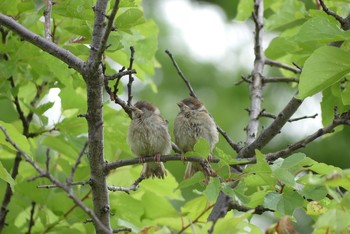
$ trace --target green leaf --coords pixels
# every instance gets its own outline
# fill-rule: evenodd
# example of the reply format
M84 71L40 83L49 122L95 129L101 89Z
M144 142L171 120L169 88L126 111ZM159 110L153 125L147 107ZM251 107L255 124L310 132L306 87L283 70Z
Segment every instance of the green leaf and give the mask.
M205 178L203 173L195 173L193 176L188 179L184 180L181 181L176 189L181 189L194 185L201 183L204 179Z
M252 187L269 185L268 186L274 187L277 181L275 177L273 176L272 171L272 170L267 162L266 163L265 157L260 151L256 150L256 154L257 162L256 164L250 165L243 171L248 174L244 179L244 180L247 186L252 186Z
M299 23L299 21L304 19L307 14L304 3L299 1L280 0L280 1L273 2L275 3L270 7L275 11L275 14L274 14L266 20L266 27L271 30L281 30L283 29L292 27L293 24L295 24Z
M350 105L350 83L348 80L345 84L345 88L342 90L341 95L342 101L344 105Z
M43 144L50 147L52 149L62 153L69 158L74 158L78 156L79 151L72 146L74 146L73 142L62 139L64 137L60 136L54 136L56 137L46 136L42 143Z
M220 191L220 180L219 178L215 178L211 177L208 185L204 191L203 192L203 193L207 198L210 202L215 202L217 198Z
M237 8L237 14L235 18L235 20L242 21L248 20L247 19L252 16L251 15L253 10L254 2L252 1L248 1L243 0L239 1Z
M297 98L303 99L325 89L340 80L345 75L350 72L350 53L339 48L329 46L325 46L316 50L306 61L303 68L300 78L299 89L299 93L297 96Z
M274 170L274 175L283 183L288 186L294 186L295 184L295 182L294 175L286 169L281 167Z
M316 228L326 228L327 232L331 232L332 231L336 233L346 233L349 229L350 212L349 210L339 209L330 209L320 217L317 221L315 225Z
M49 109L54 105L54 102L48 102L46 103L45 103L39 106L34 109L33 110L34 113L40 116L42 115Z
M228 233L253 234L263 234L263 233L259 228L254 225L250 224L248 221L253 214L253 210L241 214L243 215L239 216L234 216L230 214L228 214L223 218L218 220L215 226L214 232L212 233L217 234Z
M0 121L0 126L4 127L6 129L7 133L12 141L17 144L17 145L20 149L26 153L29 153L30 151L30 147L27 138L22 135L13 125ZM5 140L5 137L1 130L0 133L0 144L15 150L16 151L17 151L12 145Z
M264 207L273 210L277 210L277 205L282 198L282 194L275 192L271 192L267 194L264 199Z
M4 167L1 162L0 160L0 179L4 180L4 181L10 185L12 192L16 192L14 190L15 181L14 180Z
M314 43L316 39L320 43L326 43L343 40L346 40L350 38L350 32L342 30L339 25L339 22L334 19L334 17L328 16L324 14L324 15L313 17L307 21L302 25L298 34L293 38L299 42L305 42L310 41ZM318 29L322 28L322 30Z
M132 8L128 9L116 18L116 22L115 24L118 29L119 30L126 31L130 30L130 28L136 25L144 22L143 16L143 12L140 9L136 8Z
M296 165L300 162L304 160L306 158L305 154L301 153L296 153L290 156L285 159L284 160L281 166L281 168L290 168Z
M328 193L326 187L322 185L315 185L305 184L300 192L298 193L305 197L309 199L311 199L315 201L318 201L324 198L327 194Z
M282 197L278 203L277 206L277 211L284 215L292 215L295 209L303 206L304 200L297 192L293 191L286 191L288 192L283 192Z

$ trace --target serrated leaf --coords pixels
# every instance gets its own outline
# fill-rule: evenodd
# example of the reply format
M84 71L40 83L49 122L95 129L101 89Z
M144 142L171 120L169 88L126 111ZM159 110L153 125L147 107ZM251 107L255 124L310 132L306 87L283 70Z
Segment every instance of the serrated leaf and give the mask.
M329 87L344 77L348 73L350 72L350 53L339 48L328 46L324 46L314 51L312 55L306 60L301 74L300 76L299 91L297 98L303 99L309 96L311 96Z
M0 179L4 180L4 181L10 185L12 192L16 192L14 190L15 181L14 180L8 172L7 172L6 168L4 168L0 160Z
M307 214L312 215L319 215L325 213L327 210L327 208L323 206L319 203L316 201L312 201L308 203L306 208L307 210Z

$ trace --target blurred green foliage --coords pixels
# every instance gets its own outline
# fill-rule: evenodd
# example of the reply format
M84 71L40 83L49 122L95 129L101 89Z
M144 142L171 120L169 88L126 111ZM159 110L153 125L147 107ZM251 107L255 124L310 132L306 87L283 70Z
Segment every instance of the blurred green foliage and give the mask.
M166 162L169 176L164 180L144 180L139 189L129 195L120 192L110 194L111 220L112 227L124 226L132 228L133 232L164 233L176 232L188 227L185 232L190 233L191 228L198 233L206 233L210 226L206 220L220 190L226 192L236 203L253 208L261 205L272 210L272 218L267 225L285 216L291 216L300 232L314 228L316 234L329 230L334 233L349 230L348 218L350 214L349 202L349 171L344 169L350 166L350 154L347 149L350 130L346 127L337 129L335 133L311 144L301 153L296 153L285 159L279 159L272 163L265 160L264 153L280 149L297 140L295 136L282 130L282 134L262 151L256 151L257 163L248 165L240 175L230 174L229 165L237 163L234 152L221 136L214 154L222 160L213 167L223 179L213 178L207 184L203 183L203 175L197 174L189 180L182 180L185 165L181 162ZM115 25L118 29L109 39L110 46L105 53L106 73L112 74L122 67L129 65L130 45L136 48L134 67L137 71L137 78L133 86L134 101L144 98L157 105L169 123L170 133L178 110L176 102L188 96L189 92L164 50L169 49L173 54L181 69L218 124L237 142L245 142L245 128L248 122L249 88L246 83L236 84L252 72L245 67L224 70L218 63L202 61L190 55L188 51L179 49L184 42L180 41L162 14L158 13L160 1L142 1L131 1L123 0L120 6ZM50 148L50 172L61 181L65 182L87 137L87 125L85 120L76 116L86 112L86 88L83 79L65 64L24 41L10 31L0 45L0 125L6 128L12 140L42 167L46 166L47 148ZM338 22L318 9L313 1L284 0L278 1L266 0L265 4L266 28L267 34L274 37L265 50L266 56L291 65L293 61L304 69L300 77L299 95L306 97L321 91L323 95L321 105L323 125L327 125L333 120L335 104L340 113L349 109L349 86L347 76L349 65L346 60L349 52L348 42L349 34L341 29ZM46 179L27 180L37 175L34 169L26 162L21 162L18 175L14 181L9 177L15 157L15 150L0 133L0 191L5 191L7 181L15 190L10 204L4 233L23 233L27 231L32 202L35 202L33 233L94 233L91 223L83 224L88 216L68 199L66 194L58 189L37 189L36 186L51 183ZM94 15L91 9L96 1L68 0L57 0L52 13L54 29L54 42L83 59L87 58L91 41ZM104 148L106 161L112 161L133 157L125 140L130 117L112 103L106 93L104 109ZM0 9L37 34L42 35L44 23L40 18L46 5L41 1L6 0L0 3ZM245 0L237 1L198 1L205 6L215 4L226 13L223 23L234 24L243 21L253 30L251 16L253 4ZM265 86L263 108L275 115L296 92L296 86L287 84L270 84ZM223 219L219 220L214 233L223 233L228 230L238 233L248 229L255 233L263 233L251 220L256 217L251 210L247 212L231 212ZM139 177L141 165L118 168L108 175L108 184L128 187ZM57 122L52 122L55 116L46 115L53 105L48 99L49 91L54 88L58 89L62 108L57 111ZM23 133L23 127L14 102L18 102L25 117L33 112L34 118L30 120L29 133L35 133L35 138ZM74 194L83 199L85 204L92 207L90 186L74 186ZM327 5L334 11L344 16L349 12L349 1L327 1ZM73 181L89 180L88 159L84 156ZM266 68L264 76L292 76L291 73L275 68ZM123 77L118 94L125 99L127 79ZM332 48L327 44L335 40L345 40L341 48ZM273 120L262 118L260 131ZM206 143L197 146L197 152L205 152ZM178 46L169 42L169 37L176 37ZM240 182L234 189L230 189L230 181ZM343 196L337 192L339 187L345 191ZM253 49L242 53L253 53ZM254 61L243 61L250 65Z

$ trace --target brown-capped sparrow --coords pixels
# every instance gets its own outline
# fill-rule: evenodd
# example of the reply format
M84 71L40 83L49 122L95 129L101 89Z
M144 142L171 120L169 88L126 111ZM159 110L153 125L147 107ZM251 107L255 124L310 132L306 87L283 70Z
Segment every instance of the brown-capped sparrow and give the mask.
M197 98L189 97L176 104L180 107L180 111L175 119L174 128L175 143L180 149L184 153L191 151L199 138L203 138L207 140L210 145L210 152L214 149L215 145L218 141L218 133L215 122L209 114L205 107ZM185 179L189 178L198 171L203 171L206 177L208 177L208 173L204 172L201 165L197 163L188 162L186 168L184 177Z
M150 156L154 156L157 162L152 162L144 163L141 175L146 178L153 177L164 178L167 174L164 164L160 160L160 156L169 153L171 149L171 141L168 129L168 124L162 117L158 108L146 101L137 101L132 108L132 119L128 131L128 143L131 147L131 151L139 157L142 163L145 157Z

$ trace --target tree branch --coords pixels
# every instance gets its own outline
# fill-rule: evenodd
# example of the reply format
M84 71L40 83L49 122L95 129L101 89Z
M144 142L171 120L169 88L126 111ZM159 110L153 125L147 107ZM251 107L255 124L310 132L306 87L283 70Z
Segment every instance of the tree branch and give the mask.
M172 155L164 155L160 156L160 160L161 162L174 161L184 161L197 162L203 164L208 164L207 160L199 156L189 156L183 157L183 155L179 154L176 154ZM108 163L105 164L105 170L107 173L111 170L121 167L129 165L141 164L139 158L131 158L133 159L129 159L119 160L114 162ZM144 159L144 163L151 162L156 162L154 161L158 160L151 156L149 157L145 156ZM219 159L214 158L210 161L214 163L219 163Z
M299 83L299 79L297 78L280 77L271 77L267 78L263 78L263 83L294 83L292 82L296 83Z
M264 66L265 56L263 50L262 44L263 32L263 13L264 8L262 0L254 0L254 11L252 14L254 20L255 26L254 49L255 59L254 64L254 68L252 72L252 81L250 84L250 110L249 122L246 131L247 135L246 140L246 144L250 144L252 142L256 139L258 133L259 123L259 114L261 110L262 94L262 88L263 84L262 81L262 77Z
M98 0L93 8L95 14L94 19L93 33L92 42L90 46L90 54L88 59L86 63L89 70L89 75L94 77L97 73L99 69L103 52L105 49L103 43L105 44L109 34L106 29L106 11L108 3L108 0ZM107 36L106 40L105 36Z
M91 180L87 180L85 181L72 182L71 181L70 186L83 185L83 186L86 185L91 185ZM60 187L55 184L51 184L49 185L38 185L37 188L44 188L49 189L53 188L57 188ZM68 187L68 184L67 185Z
M88 146L88 141L86 141L77 158L75 165L72 167L70 177L67 178L67 187L71 187L70 186L72 183L74 176L75 172L81 161L82 156L84 155L86 150Z
M190 92L189 95L197 99L198 99L198 98L193 89L189 81L184 75L178 65L172 54L169 50L165 50L166 54L168 54L168 55L170 58L178 73L185 83Z
M297 150L301 148L303 148L308 144L312 142L322 136L326 134L334 132L334 130L337 126L342 125L350 125L350 119L348 118L335 118L331 124L325 127L320 129L312 134L301 140L295 143L290 145L286 148L276 152L272 153L266 154L266 160L272 162L270 161L274 161L279 158L288 156L290 155Z
M51 17L52 7L53 5L52 0L46 0L46 8L44 12L45 26L45 39L49 41L54 41L52 40L51 27Z
M91 217L94 222L94 224L98 226L98 228L102 230L106 233L110 233L110 230L104 226L98 218L91 209L90 209L84 204L82 200L75 196L69 188L69 187L65 185L59 181L50 174L46 174L46 170L45 172L36 162L32 160L30 156L28 155L21 149L19 147L9 136L6 130L3 126L0 126L0 130L4 133L6 141L10 143L25 160L26 161L33 166L33 167L38 173L44 177L48 178L49 180L60 188L67 193L68 197L73 200L73 202L79 206L83 211Z
M110 34L113 29L114 31L114 20L119 8L119 4L120 0L115 0L115 3L112 9L112 11L110 15L108 16L104 16L108 18L108 22L101 41L101 46L99 47L97 57L95 58L95 62L100 62L102 58L102 54L103 54L106 48L107 42ZM98 8L95 8L95 12L97 9ZM98 65L98 63L95 64ZM94 68L97 69L97 68L98 67ZM105 12L104 10L103 12ZM96 17L96 14L95 15ZM96 21L95 22L96 24Z
M297 74L301 73L301 69L300 68L296 68L286 64L281 63L277 61L276 61L266 58L265 60L265 64L268 65L281 68L285 69Z
M16 33L25 40L38 47L44 51L63 61L65 63L70 67L71 67L80 73L82 73L84 69L84 62L69 51L64 49L52 42L47 40L32 32L20 24L10 17L6 16L7 15L0 14L0 24L6 27L12 31Z
M31 230L35 223L34 220L34 216L35 206L36 204L33 200L32 205L31 211L30 213L30 217L29 221L27 234L31 234Z
M293 97L286 106L277 116L275 120L257 137L255 141L245 147L238 153L237 158L247 158L252 157L255 153L255 149L260 149L266 145L269 142L278 134L279 134L281 129L290 118L300 106L304 100L300 100Z
M334 17L342 26L343 29L343 26L347 23L345 19L329 9L325 4L323 0L318 0L320 4L321 5L324 12L329 15Z
M127 85L128 91L128 96L127 105L130 106L132 105L132 97L133 99L132 92L132 84L134 80L132 73L129 73L129 80ZM130 55L130 61L128 69L128 71L134 70L131 68L133 67L134 57L135 50L134 47L131 46L130 49L131 54Z
M135 191L139 188L139 184L146 178L142 176L140 176L132 185L126 188L125 187L115 186L108 186L108 190L113 192L120 191L127 192L125 193L130 194L130 191Z

